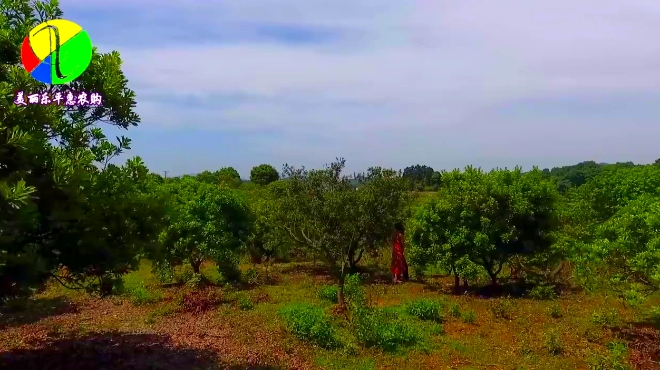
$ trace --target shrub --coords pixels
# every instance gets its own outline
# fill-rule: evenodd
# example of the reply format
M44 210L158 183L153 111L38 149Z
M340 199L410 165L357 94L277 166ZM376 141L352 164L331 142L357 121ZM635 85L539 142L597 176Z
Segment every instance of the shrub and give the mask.
M627 351L627 346L625 342L618 341L614 341L607 344L608 354L595 353L589 356L586 360L590 370L627 370L631 368L625 362L625 355Z
M362 307L366 307L367 303L367 298L366 293L359 283L361 283L359 275L355 274L351 274L346 277L344 288L344 293L346 302L350 308L355 309Z
M550 330L545 335L544 344L546 348L551 355L560 355L563 351L563 346L561 345L561 341L559 335L555 330Z
M529 298L537 300L547 300L556 298L556 292L554 286L545 284L541 284L534 287L529 293Z
M389 352L394 352L401 346L412 345L419 341L421 337L416 327L405 321L392 312L380 309L363 309L356 313L353 319L353 323L358 341L368 347L378 347Z
M499 300L493 301L490 307L493 314L495 318L511 319L512 317L511 312L513 308L513 302L509 299L503 299Z
M556 304L554 304L549 308L548 312L551 317L557 319L557 318L561 318L563 315L563 313L560 305Z
M330 317L324 313L323 309L306 303L291 303L282 307L279 311L279 315L284 319L287 329L295 336L301 340L311 341L317 345L324 348L330 348L337 347L339 343L336 333L331 324Z
M476 315L475 311L471 310L464 312L462 316L462 321L465 323L472 324L476 323Z
M334 286L324 286L317 292L319 299L324 300L335 303L338 303L338 297L339 291L338 287Z
M597 325L608 327L614 327L620 323L620 318L618 310L614 309L609 309L611 310L606 310L598 312L594 312L591 317L591 322Z
M253 308L254 308L254 304L249 297L241 297L238 301L238 305L240 309L245 311L250 310Z
M407 313L422 320L426 320L439 322L443 322L442 308L443 308L441 303L435 300L427 299L421 299L408 302L405 307Z

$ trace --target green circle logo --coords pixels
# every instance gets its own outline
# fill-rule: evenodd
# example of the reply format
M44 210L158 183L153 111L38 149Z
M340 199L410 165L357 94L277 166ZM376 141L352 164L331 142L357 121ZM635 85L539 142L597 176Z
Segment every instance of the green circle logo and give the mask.
M33 28L25 38L22 46L21 57L24 68L37 80L46 84L59 85L68 83L79 77L88 67L92 59L92 43L88 33L77 24L67 20L57 19L44 22Z

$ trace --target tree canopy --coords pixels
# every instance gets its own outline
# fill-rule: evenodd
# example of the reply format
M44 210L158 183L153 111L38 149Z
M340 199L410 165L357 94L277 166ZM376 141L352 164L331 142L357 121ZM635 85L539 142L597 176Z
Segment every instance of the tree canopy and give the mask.
M276 169L272 166L268 164L261 164L261 165L253 167L250 174L250 181L259 185L265 186L275 181L279 180L279 174Z

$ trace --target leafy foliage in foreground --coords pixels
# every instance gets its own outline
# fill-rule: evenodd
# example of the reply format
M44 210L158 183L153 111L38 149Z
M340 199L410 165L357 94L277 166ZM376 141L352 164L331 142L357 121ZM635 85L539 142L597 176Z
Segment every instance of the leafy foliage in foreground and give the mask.
M324 348L330 348L337 347L340 343L336 333L332 325L330 317L324 313L323 309L306 303L290 303L281 308L279 312L280 316L284 319L286 327L293 335L302 340L308 340Z

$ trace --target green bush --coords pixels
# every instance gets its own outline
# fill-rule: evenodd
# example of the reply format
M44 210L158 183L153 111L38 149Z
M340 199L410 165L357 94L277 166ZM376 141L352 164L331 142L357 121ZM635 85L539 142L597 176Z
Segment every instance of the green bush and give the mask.
M628 347L625 342L615 341L607 344L608 354L595 353L589 356L586 360L590 370L629 370L631 367L625 363L625 358Z
M556 294L555 287L551 285L542 284L534 287L529 293L529 298L537 300L547 300L556 298Z
M365 292L361 285L361 281L359 275L355 274L347 275L344 286L344 293L346 302L351 309L356 309L360 307L366 307L367 303L367 297Z
M556 331L552 330L545 333L544 344L546 348L551 355L560 355L563 351L563 346L562 346L559 334Z
M445 319L442 314L442 303L435 300L429 299L419 299L412 301L408 302L405 307L407 313L422 320L427 320L432 321L441 322Z
M421 339L421 335L416 327L410 323L397 316L396 313L380 309L362 309L354 313L353 319L353 323L358 341L368 347L378 347L389 352L393 352L402 346L412 345L416 343Z
M553 304L549 309L548 312L551 317L557 319L557 318L561 318L563 315L563 313L561 308L562 307L557 304Z
M310 341L323 348L331 348L338 347L339 343L336 333L331 323L330 317L321 308L305 303L290 303L279 309L279 315L284 319L287 329L296 337L301 340Z
M320 289L319 290L317 294L318 294L319 299L324 300L335 303L338 303L338 297L339 291L338 287L334 286L325 286Z

